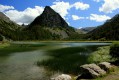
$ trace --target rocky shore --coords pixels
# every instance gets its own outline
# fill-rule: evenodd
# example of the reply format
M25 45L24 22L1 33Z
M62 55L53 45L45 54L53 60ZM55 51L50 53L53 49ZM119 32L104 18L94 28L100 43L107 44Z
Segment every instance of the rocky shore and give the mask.
M81 71L81 75L80 73L76 78L77 79L72 79L72 77L70 75L64 74L59 75L53 78L50 79L53 80L75 80L88 79L92 79L104 76L109 73L114 71L114 66L110 64L112 63L107 62L102 62L98 64L91 63L93 64L87 64L80 66Z

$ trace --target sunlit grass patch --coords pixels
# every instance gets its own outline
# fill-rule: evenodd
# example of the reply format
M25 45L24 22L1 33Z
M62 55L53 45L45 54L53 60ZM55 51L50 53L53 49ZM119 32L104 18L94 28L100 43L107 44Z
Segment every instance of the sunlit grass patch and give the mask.
M2 48L6 47L10 45L9 43L2 43L1 41L0 46L0 48Z
M111 56L109 54L110 50L110 46L105 46L103 47L99 47L97 51L95 51L92 53L91 54L88 59L89 62L92 63L97 63L107 61L107 62L111 61Z

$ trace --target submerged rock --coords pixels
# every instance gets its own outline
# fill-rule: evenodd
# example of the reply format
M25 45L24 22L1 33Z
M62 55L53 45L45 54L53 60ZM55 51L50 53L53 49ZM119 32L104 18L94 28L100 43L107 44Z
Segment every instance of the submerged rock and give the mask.
M66 74L62 74L54 78L51 78L51 80L71 80L71 76Z
M100 76L102 76L106 74L106 71L105 71L95 64L84 64L86 65L82 65L81 68L82 73L83 77L90 78L96 78Z

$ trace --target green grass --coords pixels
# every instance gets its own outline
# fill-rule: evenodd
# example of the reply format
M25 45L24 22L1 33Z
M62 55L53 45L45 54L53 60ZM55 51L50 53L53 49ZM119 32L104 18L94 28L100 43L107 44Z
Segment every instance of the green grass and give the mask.
M119 60L119 42L117 42L113 43L110 47L110 55L114 58L118 60Z
M86 47L70 47L58 49L54 50L48 51L47 55L51 56L53 58L47 59L49 60L44 60L40 62L38 62L36 63L40 66L45 66L48 70L62 72L67 74L71 74L78 75L80 72L80 66L89 62L88 61L87 62L88 56L87 54L91 53L94 49L95 51L97 47L95 46L88 46Z
M112 58L109 54L110 50L110 46L105 46L103 47L99 47L96 52L95 50L93 53L92 52L88 59L89 62L92 63L98 63L106 61L109 62L113 59Z
M9 43L2 43L1 41L0 46L0 48L2 48L6 47L10 45Z
M13 53L18 52L22 52L35 50L40 48L41 47L45 46L46 45L38 44L12 44L8 43L4 43L0 45L0 56L7 56Z
M93 52L90 56L88 60L91 62L93 62L97 63L106 61L109 62L114 62L118 59L113 58L110 54L110 48L112 47L119 46L119 42L115 42L117 41L113 42L114 43L109 46L99 47L97 51ZM114 66L116 67L112 67L109 71L108 74L107 74L104 76L94 79L93 80L119 80L118 73L119 75L119 67L118 66ZM118 52L119 50L118 48L117 50L114 50ZM112 78L113 76L113 79Z

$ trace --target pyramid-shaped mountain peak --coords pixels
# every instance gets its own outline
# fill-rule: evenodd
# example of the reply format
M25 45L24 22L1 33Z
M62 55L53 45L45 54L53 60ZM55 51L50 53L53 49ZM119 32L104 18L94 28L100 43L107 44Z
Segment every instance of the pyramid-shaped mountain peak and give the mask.
M50 6L46 6L44 10L45 11L53 10Z
M36 18L30 25L30 27L34 26L38 25L36 26L47 27L68 27L68 25L64 19L56 12L49 6L46 6L43 12L40 16L36 17Z
M56 13L50 6L46 6L44 9L43 13L46 14L56 14Z

